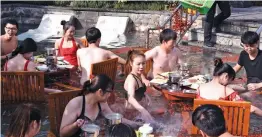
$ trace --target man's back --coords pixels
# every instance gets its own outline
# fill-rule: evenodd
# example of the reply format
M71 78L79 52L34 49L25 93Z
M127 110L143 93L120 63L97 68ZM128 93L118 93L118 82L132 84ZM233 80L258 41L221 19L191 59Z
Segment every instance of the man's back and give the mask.
M77 51L77 53L79 60L79 64L80 62L82 72L81 83L82 84L87 80L90 78L90 74L91 64L101 62L106 60L110 58L109 55L109 51L96 47L90 47L86 48L80 49Z

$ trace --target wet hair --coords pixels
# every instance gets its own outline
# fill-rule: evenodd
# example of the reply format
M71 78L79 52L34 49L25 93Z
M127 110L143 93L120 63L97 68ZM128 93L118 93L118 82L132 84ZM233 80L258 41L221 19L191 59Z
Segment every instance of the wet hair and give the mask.
M166 41L172 40L176 40L177 36L177 34L174 30L170 29L164 29L160 34L160 38L159 36L160 43L163 43L163 41L168 42Z
M97 40L101 38L101 32L98 28L94 27L90 27L92 28L87 29L86 34L85 32L86 38L89 44L96 43Z
M26 104L22 104L18 106L12 114L10 124L7 130L7 132L6 137L24 137L27 131L29 130L31 122L36 121L39 125L40 123L41 117L41 113L40 109L38 109L35 105L28 103Z
M89 94L90 93L94 93L100 89L101 89L104 94L107 92L112 92L110 91L112 90L108 91L107 89L113 86L114 83L107 75L103 74L100 74L96 75L93 79L89 80L88 80L84 83L81 95Z
M202 131L209 136L216 137L220 136L221 135L226 132L225 118L224 117L222 109L215 105L207 104L205 104L195 109L192 115L192 121L193 125L200 129Z
M139 56L141 56L145 58L145 56L143 52L138 50L129 50L127 54L127 60L125 66L125 74L128 75L131 71L132 68L130 64L135 60L133 59Z
M4 26L5 28L7 24L17 25L16 26L18 30L19 27L18 22L14 19L7 19L4 24Z
M248 31L244 33L241 37L241 42L244 44L250 44L248 45L256 44L259 40L259 36L256 32Z
M221 58L215 58L214 60L214 64L215 68L213 74L213 76L221 76L223 73L227 73L230 79L234 80L234 79L236 75L236 74L234 70L229 64L225 63L224 64Z
M136 137L136 134L134 129L128 125L127 124L119 123L121 124L117 124L110 126L109 131L109 137Z
M74 27L74 25L68 21L63 20L62 19L61 24L63 26L64 34L70 27Z
M17 47L12 53L12 57L13 57L20 53L21 54L30 53L28 52L33 52L37 51L37 45L35 41L31 38L27 38L20 44L21 45Z

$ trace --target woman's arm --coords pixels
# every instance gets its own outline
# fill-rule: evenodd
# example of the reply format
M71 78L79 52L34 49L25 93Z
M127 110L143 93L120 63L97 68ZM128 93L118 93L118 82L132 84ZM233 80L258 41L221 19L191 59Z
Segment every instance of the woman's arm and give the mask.
M56 49L56 56L58 56L59 51L60 39L56 40L54 48Z
M126 82L128 82L126 87L125 88L125 89L128 93L127 92L128 96L128 101L131 105L132 104L133 107L140 112L141 112L146 109L138 103L138 102L134 97L135 93L135 89L136 85L134 78L133 78L129 75L127 78Z
M81 40L76 38L77 39L75 39L79 48L85 48L85 47Z
M251 108L250 112L262 117L262 110L252 105L251 104Z
M78 97L73 99L67 104L67 105L64 111L61 123L60 130L60 136L63 137L69 137L76 133L79 128L84 124L84 120L80 119L77 119L78 115L79 116L81 108L82 104L77 102L82 102L77 100L80 100L80 97Z

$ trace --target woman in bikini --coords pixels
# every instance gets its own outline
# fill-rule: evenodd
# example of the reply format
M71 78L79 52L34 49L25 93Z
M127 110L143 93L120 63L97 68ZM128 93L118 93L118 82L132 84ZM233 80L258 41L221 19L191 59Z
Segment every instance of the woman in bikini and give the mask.
M36 71L36 68L37 64L36 64L32 61L30 61L30 58L33 56L33 52L37 51L37 46L35 41L31 38L26 38L21 44L20 46L15 49L16 50L12 52L12 57L6 62L4 67L4 71ZM45 92L49 93L50 92L61 92L61 90L57 90L53 89L45 88Z
M74 98L68 103L65 109L62 120L60 130L60 135L61 137L65 137L78 136L82 134L81 126L85 123L87 123L99 125L102 130L105 129L105 115L108 114L113 113L111 109L109 107L107 103L107 100L110 95L112 91L113 81L107 76L103 74L101 74L96 76L95 75L94 79L86 81L83 86L82 93L82 95ZM139 123L133 122L123 118L121 122L131 125L135 125L135 126Z
M143 81L142 82L141 74L143 74L145 68L145 64L146 60L145 61L145 56L142 52L135 50L129 50L126 65L126 74L128 75L125 81L124 86L125 91L126 89L125 97L126 99L125 112L129 117L129 119L133 119L141 114L142 115L141 119L147 122L154 122L153 118L146 108L148 107L150 101L148 95L145 94L147 88ZM129 71L127 70L131 70L131 72Z
M224 64L220 58L215 58L214 62L215 68L213 74L213 80L208 83L200 85L197 91L197 98L204 99L220 100L235 101L244 101L238 94L238 93L229 87L227 85L234 80L235 76L236 75L234 70L229 64L225 63ZM251 105L251 112L256 114L260 116L262 116L262 110L256 107Z
M65 61L69 62L72 65L76 67L78 66L77 57L77 55L76 54L78 49L84 47L81 41L81 40L74 38L75 28L73 24L70 24L70 22L67 22L63 20L62 22L61 20L61 25L63 25L64 35L63 37L57 40L56 39L55 46L56 51L57 49L56 55L59 56L63 56Z

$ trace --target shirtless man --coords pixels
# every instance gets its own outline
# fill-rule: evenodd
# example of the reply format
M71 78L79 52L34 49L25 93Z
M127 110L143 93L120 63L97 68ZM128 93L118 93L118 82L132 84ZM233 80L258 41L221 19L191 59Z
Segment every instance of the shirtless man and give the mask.
M86 48L79 49L77 52L77 56L78 60L79 68L82 72L82 76L80 82L82 86L85 81L90 79L90 74L91 64L96 63L110 59L117 58L119 63L124 65L126 62L125 60L120 57L119 57L110 51L100 48L99 47L100 42L101 38L101 34L100 30L94 27L90 28L86 31L86 37L88 41L88 45L90 45Z
M5 27L5 34L0 36L1 38L1 65L3 65L8 58L9 57L11 56L12 51L16 49L18 44L18 40L16 36L18 28L18 24L16 20L12 19L8 19L5 23L4 25Z
M181 54L178 48L175 47L175 44L177 36L176 32L170 29L164 29L160 34L160 39L161 45L154 48L150 50L145 53L146 59L146 60L153 59L153 68L152 72L148 74L148 77L151 78L156 77L158 73L159 74L160 74L164 72L168 72L173 71L180 61L180 56Z

